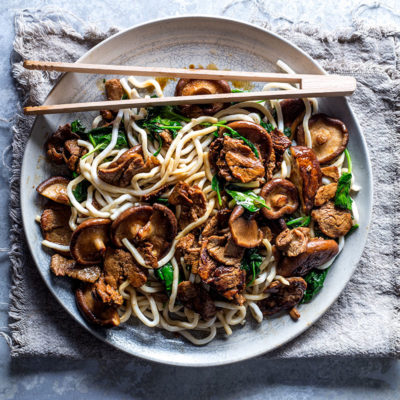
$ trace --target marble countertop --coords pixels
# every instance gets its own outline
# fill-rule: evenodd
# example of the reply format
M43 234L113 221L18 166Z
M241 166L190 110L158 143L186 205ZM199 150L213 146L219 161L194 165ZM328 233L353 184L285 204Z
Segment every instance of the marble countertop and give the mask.
M2 167L0 171L0 219L3 223L0 233L0 400L13 399L128 399L175 399L179 398L214 399L267 399L398 399L400 395L400 361L384 359L336 359L284 360L272 361L256 359L229 366L199 369L164 366L133 358L126 365L118 365L114 362L91 359L76 361L53 359L11 359L6 341L8 329L8 296L10 284L8 250L8 198L9 194L8 183L10 173L11 121L14 115L18 98L11 76L9 56L12 49L14 15L22 8L61 7L93 23L126 27L157 18L186 14L222 15L252 22L267 21L271 24L291 24L302 21L322 26L328 31L353 25L355 20L400 26L400 0L385 0L381 1L361 0L287 0L283 2L275 0L221 0L217 1L167 0L128 1L118 0L89 1L69 0L3 0L0 4L0 20L1 24L0 49L3 55L0 59L0 150Z

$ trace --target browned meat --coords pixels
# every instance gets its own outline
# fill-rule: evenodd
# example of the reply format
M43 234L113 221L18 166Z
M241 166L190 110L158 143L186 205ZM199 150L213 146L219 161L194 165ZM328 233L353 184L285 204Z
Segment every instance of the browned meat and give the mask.
M107 123L112 121L114 119L115 115L115 113L113 111L109 110L101 110L100 113L102 117L103 120L107 122Z
M106 305L111 306L119 306L123 304L123 299L119 292L110 285L105 282L104 277L100 277L94 285L95 294L100 301Z
M245 298L241 293L245 287L246 276L246 272L237 267L229 266L221 266L216 268L214 272L213 277L210 283L219 293L229 300L234 300L240 305L244 304Z
M156 157L150 156L145 163L141 145L138 145L124 152L116 161L111 163L107 168L98 168L98 176L105 182L116 186L125 187L129 185L134 175L140 173L149 171L156 166L160 164Z
M276 155L274 149L272 149L269 161L267 162L265 166L266 170L265 177L267 181L267 182L272 179L273 179L274 171L275 171L277 167L276 160Z
M124 279L128 280L132 287L141 287L147 280L146 271L139 265L137 263L129 252L121 249L114 249L109 247L106 252L104 263L105 282L115 289L117 289Z
M286 256L281 259L278 264L277 273L285 277L298 276L304 276L313 269L318 267L324 264L337 254L339 250L338 245L334 240L326 240L319 238L310 239L307 244L306 251L294 257L290 257Z
M229 219L231 214L231 210L227 209L222 209L217 212L217 214L210 218L207 222L202 232L202 238L203 238L215 235L223 235L229 231L229 225L228 227Z
M303 297L308 284L303 278L297 277L292 277L287 279L291 285L285 285L279 281L272 282L265 292L271 295L267 298L257 303L265 316L270 316L280 312L290 310L298 304L299 304Z
M167 185L163 185L159 188L145 195L141 196L140 201L143 202L153 203L155 201L163 194L169 189L169 185L165 184Z
M309 228L300 227L291 230L287 229L281 232L276 238L275 244L277 248L285 254L290 257L294 257L306 251L308 241L310 232Z
M284 153L289 146L290 148L291 142L289 138L282 132L280 131L276 128L271 132L270 133L273 145L273 147L276 159L276 167L279 168L282 162Z
M223 146L222 150L216 164L219 171L219 175L229 182L238 182L247 183L258 179L262 179L265 174L265 169L261 159L256 157L252 150L240 140L228 137L224 137Z
M176 252L179 258L183 257L185 267L194 273L197 273L199 264L200 252L200 247L198 243L194 234L190 233L185 236L179 239L176 246Z
M297 117L302 114L305 110L305 105L302 99L285 99L280 102L284 123L285 127L290 127Z
M71 213L71 209L69 206L55 205L50 208L45 209L42 214L40 223L43 237L46 240L63 245L69 245L72 233L71 229L69 227L69 221Z
M332 238L337 238L344 235L348 233L352 226L352 218L351 213L347 210L340 209L336 207L332 201L330 201L324 205L320 208L312 211L311 215L313 219L317 222L320 229L324 234Z
M326 167L322 167L321 170L322 176L325 177L332 179L335 183L336 182L339 180L339 172L337 167L335 166L330 166Z
M215 305L208 292L200 285L196 285L188 281L182 281L178 286L177 298L187 307L200 314L203 319L207 320L213 318L216 314L216 309Z
M70 124L67 124L63 126L59 126L58 130L50 136L48 140L46 141L45 146L46 152L48 159L56 164L63 164L64 161L63 154L65 142L69 140L76 140L80 138L76 133L72 132Z
M167 130L163 130L157 134L162 138L162 145L163 149L168 149L171 144L173 140L173 139L170 132Z
M54 254L51 259L50 270L57 276L67 276L79 280L86 282L93 283L98 280L100 276L101 270L99 266L91 266L85 267L77 265L75 261L71 259L68 259L58 254Z
M206 283L210 283L209 282L212 278L212 276L217 266L217 261L213 259L207 251L208 239L204 239L206 240L203 240L200 252L200 257L198 270L198 274L202 280Z
M69 140L65 141L62 155L65 162L67 166L71 171L75 171L79 173L79 160L83 155L87 153L87 150L83 147L79 146L77 140L73 139L74 140Z
M207 239L207 250L211 257L220 263L231 266L239 266L244 254L244 248L237 246L233 240L231 235L229 234L223 236L212 236Z
M181 213L179 219L179 226L182 230L188 225L201 217L205 214L207 208L207 204L205 196L201 189L197 185L189 186L186 182L180 181L175 186L171 194L168 199L168 202L173 205L181 205Z
M105 82L105 88L107 100L120 100L123 96L123 88L119 80L117 79L110 79Z
M336 193L337 187L337 183L332 183L330 184L321 186L318 190L314 201L314 206L318 207L323 205L333 198L334 198Z

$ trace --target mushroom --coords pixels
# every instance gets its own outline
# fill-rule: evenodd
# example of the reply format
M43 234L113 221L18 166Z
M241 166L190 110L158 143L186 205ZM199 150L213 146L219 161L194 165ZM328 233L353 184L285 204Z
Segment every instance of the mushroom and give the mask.
M306 251L294 257L289 257L287 256L283 257L278 265L277 272L280 276L289 277L295 275L304 276L313 269L319 267L327 262L339 252L339 248L337 242L330 239L326 240L321 238L315 238L308 241Z
M231 91L229 84L223 80L214 80L192 79L180 79L177 84L175 90L175 96L183 96L204 95L211 94L230 93ZM191 118L195 118L204 115L213 115L227 106L223 103L213 103L211 104L198 105L194 104L187 104L179 106L181 113Z
M296 98L298 99L285 99L279 102L281 109L284 123L285 127L290 127L295 120L305 111L305 105L302 99Z
M41 216L40 223L42 234L45 240L65 246L69 246L72 233L68 223L71 215L71 208L66 206L53 203L51 206L43 210L43 212Z
M244 248L237 246L233 241L230 234L222 236L212 236L208 238L207 243L207 250L210 256L220 263L231 266L232 265L240 265L241 260L244 254Z
M66 178L60 176L56 176L45 180L36 188L36 191L43 196L57 203L68 205L70 204L67 192L67 187L70 181Z
M63 155L64 145L67 140L75 140L80 138L79 135L71 131L71 127L70 124L67 124L59 127L56 132L52 134L46 142L45 145L47 157L56 164L63 164L64 160Z
M263 238L263 233L258 227L257 221L255 219L255 214L253 213L246 212L244 208L238 205L233 210L229 219L229 225L233 240L238 246L246 248L253 248L259 245Z
M293 166L290 178L296 186L299 192L303 211L307 214L310 212L314 204L314 199L318 189L321 184L322 176L319 163L313 150L304 146L293 146L290 148L293 159Z
M93 324L107 327L118 326L120 323L120 319L116 308L105 304L100 300L98 298L95 288L95 284L86 284L78 288L75 293L76 302L79 309L86 319Z
M349 135L345 125L342 121L330 117L324 114L316 114L309 119L309 129L312 141L312 147L316 155L317 159L322 165L330 162L339 156L345 149L348 143ZM303 125L302 124L297 127L297 142L300 146L306 144Z
M153 206L143 205L132 207L121 214L113 223L111 227L111 235L113 243L119 247L123 247L122 239L126 238L133 241L144 258L149 268L157 268L159 260L167 254L177 233L177 221L172 211L168 207L154 202Z
M260 194L265 200L266 204L269 208L264 207L262 210L263 215L268 219L278 219L285 215L293 214L297 209L299 205L298 196L298 192L294 184L286 179L277 178L271 180L264 185L260 193Z
M70 250L73 257L79 264L86 265L93 265L102 262L106 249L106 245L109 240L108 236L111 220L100 218L91 218L81 223L72 234L70 245Z

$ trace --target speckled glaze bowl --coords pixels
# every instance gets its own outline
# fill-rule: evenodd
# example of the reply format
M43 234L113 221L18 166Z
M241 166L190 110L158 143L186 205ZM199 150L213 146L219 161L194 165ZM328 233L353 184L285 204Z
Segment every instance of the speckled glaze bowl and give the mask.
M366 239L370 222L372 193L371 170L365 141L355 118L345 98L320 99L321 110L344 121L350 133L349 149L353 158L353 170L362 189L357 198L360 215L360 228L352 234L328 275L323 290L311 303L300 306L301 318L295 323L286 315L264 321L257 325L250 315L245 326L235 327L233 334L227 338L221 331L215 340L203 347L196 347L180 337L160 329L150 329L134 319L115 329L94 328L84 320L76 307L71 282L67 279L54 279L49 270L50 255L41 245L42 239L39 226L35 221L35 216L41 213L42 203L34 189L43 180L54 174L56 169L45 160L43 146L46 135L56 130L58 126L78 118L87 123L92 120L94 114L84 113L77 115L54 115L38 117L26 148L22 169L21 190L21 205L25 232L33 257L42 276L50 290L71 316L94 335L113 346L133 355L162 363L186 366L207 366L227 364L250 358L272 350L293 339L307 329L324 313L340 294L349 280L360 258ZM299 49L285 40L263 29L244 23L222 18L194 16L188 16L155 21L131 28L115 35L96 46L77 62L182 67L214 64L221 69L276 71L276 60L281 59L299 73L323 74L324 72L312 59ZM88 101L103 98L98 86L103 77L71 73L64 76L46 99L46 104ZM165 90L171 93L174 85L173 81Z

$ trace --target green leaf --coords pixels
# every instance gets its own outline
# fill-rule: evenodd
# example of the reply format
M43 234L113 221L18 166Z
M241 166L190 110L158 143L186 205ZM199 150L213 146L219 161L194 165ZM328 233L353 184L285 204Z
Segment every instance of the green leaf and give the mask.
M335 206L345 209L352 210L352 203L353 201L349 194L351 185L352 175L351 173L343 173L339 179L337 189L334 200Z
M80 120L74 120L71 124L71 131L79 135L85 134L86 129L84 125L82 124Z
M90 187L90 182L85 179L78 184L72 192L76 200L80 203L86 200L87 196L87 192L89 185Z
M355 226L354 224L346 235L347 238L350 234L351 234L356 230L359 228L359 224L355 224Z
M283 132L285 136L290 137L291 135L291 129L290 127L286 127L285 129L284 127L284 132Z
M344 151L347 162L348 168L348 172L351 173L352 173L352 162L350 154L348 150L346 148L345 151Z
M269 132L271 132L275 129L273 125L270 123L265 123L264 121L260 121L260 125Z
M172 264L169 261L168 263L161 267L157 269L155 269L154 273L157 278L164 283L165 289L168 295L170 295L171 294L173 281L174 273Z
M163 142L163 141L160 135L157 132L156 136L158 143L158 149L156 151L153 155L155 157L159 154L162 148Z
M251 280L247 284L247 286L251 285L260 271L260 267L262 263L263 259L261 255L257 251L254 247L253 249L246 249L244 256L241 262L241 269L246 270L246 276L247 278L251 277Z
M304 216L298 218L292 219L286 222L286 225L291 228L294 228L307 226L309 225L311 221L311 217L309 216Z
M213 191L214 190L217 194L218 199L218 203L221 207L222 206L221 189L221 184L218 178L217 174L215 174L212 179L211 186Z
M258 195L251 191L242 192L238 191L230 190L225 188L225 190L235 201L237 205L241 205L246 209L251 212L257 212L262 208L266 208L270 209L266 204L264 198Z
M322 288L329 269L329 268L323 270L313 270L307 274L304 278L307 283L307 288L302 299L301 303L307 303L311 301L319 292Z
M168 198L164 198L160 197L156 199L155 202L158 203L163 204L167 206L169 206Z

